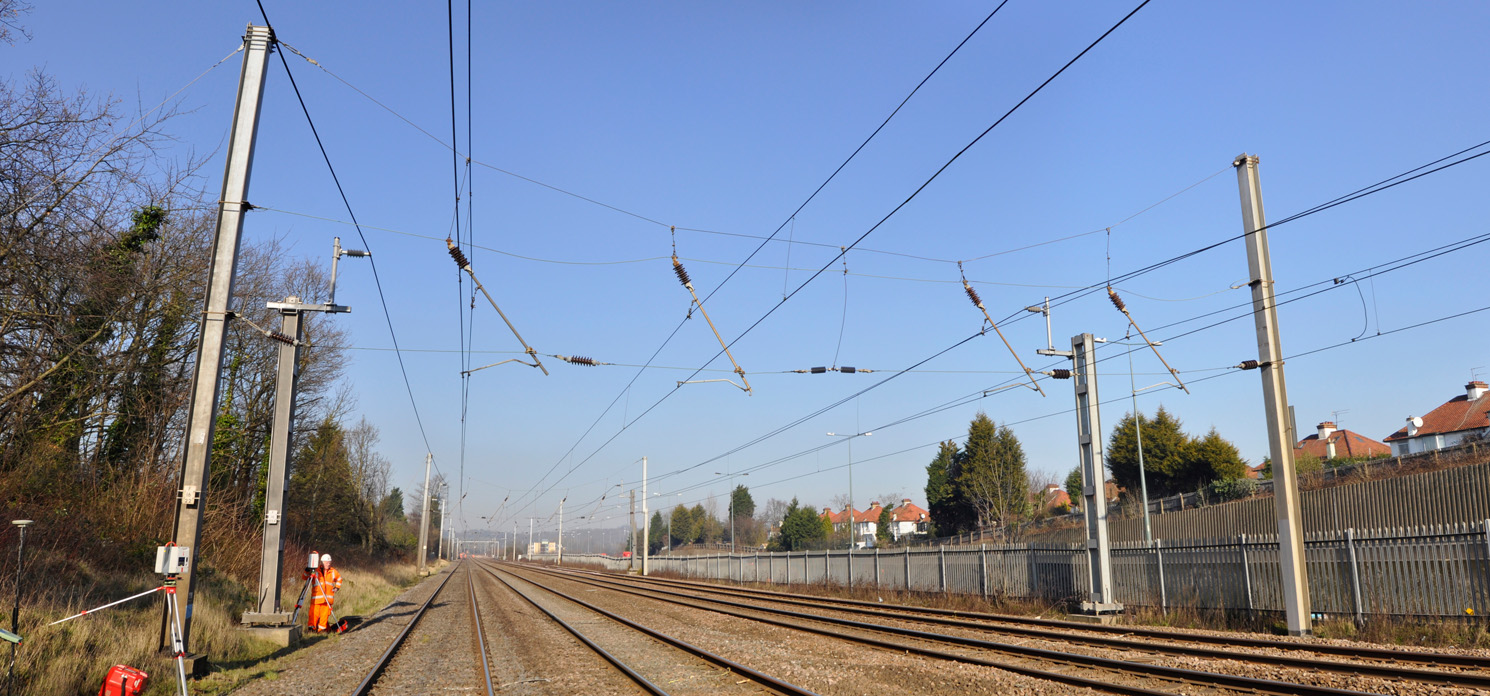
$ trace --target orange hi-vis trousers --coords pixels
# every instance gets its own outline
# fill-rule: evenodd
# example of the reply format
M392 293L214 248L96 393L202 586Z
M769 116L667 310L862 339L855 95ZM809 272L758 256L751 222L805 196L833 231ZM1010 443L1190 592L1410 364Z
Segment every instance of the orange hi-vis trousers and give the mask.
M341 588L341 578L338 572L333 568L324 570L316 570L312 578L312 600L308 616L310 629L316 631L324 631L329 628L332 616L332 607L335 593Z

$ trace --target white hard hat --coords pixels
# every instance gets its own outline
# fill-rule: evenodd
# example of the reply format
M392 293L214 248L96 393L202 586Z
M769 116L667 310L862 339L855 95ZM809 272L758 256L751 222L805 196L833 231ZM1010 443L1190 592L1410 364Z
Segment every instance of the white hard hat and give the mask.
M331 554L321 554L320 559L322 563L328 563L333 560Z

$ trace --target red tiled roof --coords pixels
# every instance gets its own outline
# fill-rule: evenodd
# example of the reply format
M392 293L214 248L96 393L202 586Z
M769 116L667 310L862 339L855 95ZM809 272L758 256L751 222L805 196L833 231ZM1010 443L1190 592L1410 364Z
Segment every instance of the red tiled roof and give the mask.
M1352 431L1344 430L1336 430L1328 435L1326 440L1320 440L1317 434L1308 436L1295 444L1295 454L1306 453L1321 459L1328 459L1328 443L1335 443L1335 457L1370 457L1390 455L1390 447Z
M896 522L920 522L929 519L929 514L923 509L908 500L902 500L901 504L892 510L893 520Z
M1064 505L1068 506L1072 503L1069 494L1064 490L1055 486L1049 486L1036 495L1038 502L1045 508L1056 508Z
M855 511L854 516L856 522L863 523L877 523L882 509L878 502L873 502L869 508L863 511Z
M1414 436L1441 434L1483 428L1490 425L1490 392L1473 401L1469 401L1466 393L1455 397L1422 417L1423 423ZM1405 426L1384 439L1385 442L1408 439L1407 429Z
M848 522L846 512L842 511L836 513L832 512L831 508L824 508L824 512L820 516L828 519L833 524L844 524Z

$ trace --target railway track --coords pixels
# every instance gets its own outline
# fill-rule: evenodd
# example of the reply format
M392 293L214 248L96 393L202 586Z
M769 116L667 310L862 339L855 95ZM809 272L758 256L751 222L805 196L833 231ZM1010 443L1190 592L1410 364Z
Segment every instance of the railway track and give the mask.
M579 630L574 622L566 621L555 611L509 580L514 577L531 590L536 589L592 612L690 656L744 677L770 692L792 696L816 696L812 691L755 670L697 646L647 627L556 589L535 583L524 576L504 568L499 570L482 563L475 563L474 567L479 568L538 610L626 676L643 691L658 696L667 696L668 692L653 680L643 675L639 669L625 662L613 652L603 648L595 638Z
M1234 693L1299 694L1305 696L1340 696L1366 693L1331 687L1210 672L991 641L980 638L941 633L802 612L725 599L693 595L616 579L609 575L524 567L524 573L535 573L629 595L685 606L862 644L937 659L988 666L1056 682L1110 692L1132 694L1154 694L1175 693L1148 688L1156 681L1179 685L1185 693L1194 693L1196 687L1215 692ZM990 651L1002 659L990 659Z
M472 630L472 645L479 658L471 663L480 665L479 679L487 696L491 696L495 693L486 639L475 591L474 579L471 569L464 560L452 569L417 610L353 691L353 696L364 696L379 690L392 693L407 693L407 687L399 684L384 684L384 678L389 667L406 646L407 640L457 572L465 572L467 587L467 602L470 610ZM433 643L438 649L447 644L444 640Z
M1370 676L1382 678L1490 690L1490 659L1468 655L1414 652L1379 648L1185 633L1138 627L1110 626L993 614L895 605L762 590L733 588L698 582L635 577L625 582L654 587L685 588L704 593L911 623L961 629L1107 649L1210 659L1243 661L1268 666ZM568 570L573 573L615 581L615 574ZM1356 662L1312 658L1305 655L1353 658ZM1272 651L1268 653L1240 652L1239 647ZM1449 670L1408 666L1404 664L1454 668Z

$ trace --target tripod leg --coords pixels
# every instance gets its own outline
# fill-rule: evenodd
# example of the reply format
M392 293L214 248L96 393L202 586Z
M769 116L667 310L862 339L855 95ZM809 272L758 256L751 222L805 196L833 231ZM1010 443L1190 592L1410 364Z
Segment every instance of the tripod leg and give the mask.
M310 587L310 579L307 578L298 597L290 623L293 625L298 623L298 616L302 607L307 592Z
M187 681L184 665L184 650L183 633L180 620L179 607L176 602L176 594L174 588L170 588L166 600L168 604L171 624L171 634L172 648L175 655L177 666L179 696L188 696Z

